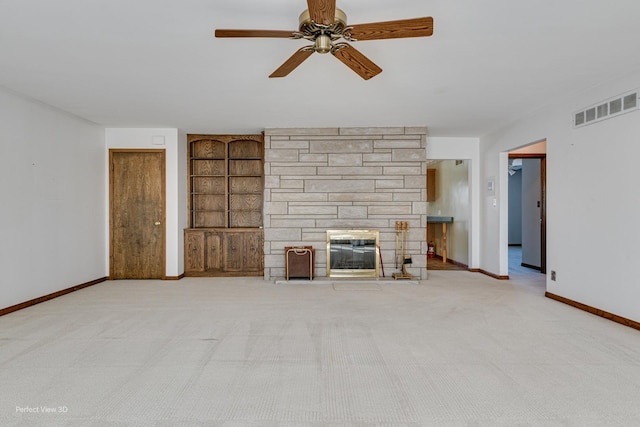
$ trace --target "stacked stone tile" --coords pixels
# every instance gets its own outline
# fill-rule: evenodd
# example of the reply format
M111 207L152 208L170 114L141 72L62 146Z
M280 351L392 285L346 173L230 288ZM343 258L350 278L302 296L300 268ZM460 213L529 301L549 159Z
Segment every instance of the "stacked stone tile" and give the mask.
M316 277L326 276L326 229L378 229L385 273L388 278L395 270L395 221L409 221L410 226L406 248L413 261L407 270L418 279L426 279L426 139L427 129L423 127L386 127L382 128L321 128L265 129L265 195L264 199L265 279L279 278L285 275L284 246L313 246L316 250Z

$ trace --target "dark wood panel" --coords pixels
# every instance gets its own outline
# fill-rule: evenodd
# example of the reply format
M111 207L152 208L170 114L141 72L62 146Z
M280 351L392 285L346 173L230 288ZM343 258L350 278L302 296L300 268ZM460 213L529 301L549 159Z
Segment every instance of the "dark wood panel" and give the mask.
M225 198L225 194L215 195L216 194L209 195L204 194L200 195L193 195L193 209L197 211L218 211L225 212L219 208L224 206Z
M232 175L259 176L261 176L263 172L263 164L262 160L229 160L229 174Z
M255 233L245 233L244 237L245 241L244 240L243 270L248 271L264 271L263 262L263 237L261 232L257 232Z
M235 228L253 228L258 227L262 225L262 211L236 211L230 213L230 227Z
M229 159L248 159L252 158L257 159L261 159L262 157L263 146L261 141L251 140L239 140L233 141L229 144Z
M263 190L263 181L262 177L244 177L230 177L229 180L230 183L229 188L230 193L243 194L251 193L262 194Z
M204 254L204 232L198 231L197 232L189 230L185 233L185 271L205 271Z
M110 275L111 279L145 279L162 278L165 273L164 213L165 199L165 150L110 150L110 246L111 250Z
M222 242L222 233L217 233L208 232L206 235L206 270L221 270L225 267L223 265Z
M225 160L192 160L192 175L217 175L224 176L226 173L225 164Z
M207 211L205 212L198 212L193 224L194 228L212 228L225 227L227 226L226 215L226 211Z
M201 140L193 141L191 144L191 157L196 158L219 159L225 159L226 144L223 142L211 139L203 139Z
M242 271L243 267L244 244L244 238L243 233L226 232L224 235L224 262L226 271L235 272Z
M262 194L253 194L233 195L233 193L230 197L230 202L231 212L238 211L260 211L262 204Z
M214 194L225 195L225 177L193 177L192 182L192 193L197 194Z

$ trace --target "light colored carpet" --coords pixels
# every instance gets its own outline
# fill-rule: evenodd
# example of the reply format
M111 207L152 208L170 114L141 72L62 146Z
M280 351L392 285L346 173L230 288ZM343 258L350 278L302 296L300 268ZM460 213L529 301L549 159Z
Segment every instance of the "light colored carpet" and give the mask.
M402 282L368 285L369 293L330 283L274 284L258 278L207 279L191 278L175 282L149 281L110 281L0 318L0 426L317 426L640 426L640 332L544 298L544 275L534 275L519 281L498 281L474 272L443 271L430 273L430 280L411 285Z

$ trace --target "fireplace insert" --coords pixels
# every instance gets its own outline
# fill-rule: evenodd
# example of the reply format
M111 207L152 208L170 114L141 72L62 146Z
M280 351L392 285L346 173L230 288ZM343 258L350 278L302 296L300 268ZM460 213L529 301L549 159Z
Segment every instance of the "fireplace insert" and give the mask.
M327 277L372 277L377 278L379 275L379 232L376 230L327 230Z

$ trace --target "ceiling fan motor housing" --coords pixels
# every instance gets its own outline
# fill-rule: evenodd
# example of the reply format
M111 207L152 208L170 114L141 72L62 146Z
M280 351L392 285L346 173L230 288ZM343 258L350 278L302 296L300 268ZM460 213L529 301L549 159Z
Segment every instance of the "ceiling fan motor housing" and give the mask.
M299 17L299 30L304 33L305 29L308 30L316 26L314 22L311 19L310 13L308 9L303 11ZM335 13L334 25L338 25L342 28L346 27L347 17L345 12L340 9L336 8Z
M314 41L313 51L322 54L330 53L334 47L333 41L341 37L342 33L346 26L346 14L341 10L336 7L334 22L329 25L324 25L316 23L312 20L308 9L302 12L299 18L299 30L306 39Z

